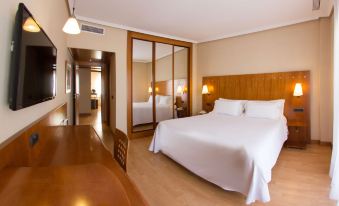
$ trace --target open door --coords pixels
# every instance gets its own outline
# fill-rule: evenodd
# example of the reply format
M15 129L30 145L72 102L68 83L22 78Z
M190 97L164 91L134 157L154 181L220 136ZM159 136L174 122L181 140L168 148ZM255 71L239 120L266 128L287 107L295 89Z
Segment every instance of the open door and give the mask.
M73 85L72 84L73 100L73 125L78 125L79 123L79 88L79 68L74 63L73 65L73 70L72 75L73 73L73 80L75 81L72 81Z
M109 68L110 74L110 101L109 99L110 105L110 123L109 125L113 133L114 132L115 134L116 124L116 73L115 64L116 66L115 59L115 54L111 54L113 55L110 58L110 65L109 63L110 70Z

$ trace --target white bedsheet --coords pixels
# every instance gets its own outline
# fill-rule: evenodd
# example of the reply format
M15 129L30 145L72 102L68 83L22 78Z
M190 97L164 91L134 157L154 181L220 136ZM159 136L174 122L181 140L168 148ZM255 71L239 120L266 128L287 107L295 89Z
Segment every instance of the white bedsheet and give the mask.
M282 147L287 138L288 131L285 117L278 120L251 118L242 116L238 117L211 113L203 115L180 119L170 120L159 123L150 146L149 150L156 153L160 151L179 163L194 173L226 190L237 191L247 196L246 204L249 204L258 200L265 202L270 200L268 185L271 179L271 170L276 162Z
M133 105L133 126L141 124L153 123L153 114L152 103L146 102L134 102ZM159 122L165 120L172 119L173 117L173 112L172 108L174 108L170 105L160 104L156 104L156 121Z

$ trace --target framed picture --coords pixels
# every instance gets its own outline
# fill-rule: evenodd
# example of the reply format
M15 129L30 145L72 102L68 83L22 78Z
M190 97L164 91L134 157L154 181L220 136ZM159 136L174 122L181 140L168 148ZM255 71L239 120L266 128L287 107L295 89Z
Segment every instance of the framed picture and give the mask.
M66 93L70 93L71 91L71 86L72 70L72 64L70 64L70 63L66 61L65 68L65 91Z

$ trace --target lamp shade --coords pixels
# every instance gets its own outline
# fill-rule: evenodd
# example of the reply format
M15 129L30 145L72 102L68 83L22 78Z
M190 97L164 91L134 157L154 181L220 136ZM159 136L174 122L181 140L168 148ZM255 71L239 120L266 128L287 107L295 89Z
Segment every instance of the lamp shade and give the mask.
M152 93L152 88L151 85L148 89L148 93Z
M207 85L203 85L202 92L202 94L209 94L209 91Z
M77 19L76 20L75 16L71 16L70 19L69 17L63 28L63 31L68 34L74 34L72 35L79 34L81 32L80 29Z
M303 95L302 84L300 83L296 83L295 86L293 96L302 96Z
M40 32L40 28L34 20L30 17L28 18L27 18L23 25L23 29L26 31L31 32Z

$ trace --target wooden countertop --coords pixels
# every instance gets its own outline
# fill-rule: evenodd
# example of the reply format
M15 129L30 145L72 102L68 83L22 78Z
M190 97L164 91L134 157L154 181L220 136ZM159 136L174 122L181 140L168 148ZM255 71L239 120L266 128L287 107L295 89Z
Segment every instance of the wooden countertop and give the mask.
M45 145L41 148L33 162L33 166L28 167L24 165L16 167L7 167L0 171L0 205L68 205L72 206L109 205L115 205L119 206L130 205L148 205L128 177L113 158L111 154L103 146L99 138L90 126L68 126L66 127L47 127L44 132L46 132L39 141Z

